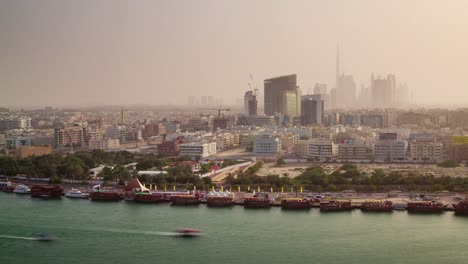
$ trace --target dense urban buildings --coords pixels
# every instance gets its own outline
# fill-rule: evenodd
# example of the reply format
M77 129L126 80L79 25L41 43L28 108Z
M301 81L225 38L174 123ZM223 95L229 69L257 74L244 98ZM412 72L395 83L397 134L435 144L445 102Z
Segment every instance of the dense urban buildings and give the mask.
M459 161L468 160L468 140L464 140L468 133L468 109L402 109L410 100L410 93L407 84L397 82L394 73L383 77L372 75L370 83L361 85L360 91L356 92L356 84L352 76L340 72L340 54L337 54L335 87L328 89L327 84L318 82L307 90L312 94L301 94L295 73L264 80L264 95L259 94L256 85L249 83L250 89L243 93L244 99L236 106L215 105L220 101L212 95L187 96L189 109L131 110L117 107L103 111L77 110L61 110L48 107L35 111L0 112L0 155L16 155L22 157L58 152L94 151L100 150L110 152L124 150L132 152L152 153L166 157L178 157L187 156L193 159L215 159L218 155L244 159L262 158L269 159L280 157L321 162L436 163L449 159ZM259 99L263 100L264 106L259 105Z
M372 74L371 79L371 88L372 102L375 106L384 108L388 108L394 106L396 89L396 80L395 76L391 74L386 77L388 78L381 78L380 76L375 79L374 74Z

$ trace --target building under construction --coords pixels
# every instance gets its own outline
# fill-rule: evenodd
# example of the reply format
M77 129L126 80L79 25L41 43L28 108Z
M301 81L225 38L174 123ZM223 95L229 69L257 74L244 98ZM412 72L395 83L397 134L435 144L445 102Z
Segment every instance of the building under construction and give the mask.
M247 91L244 96L244 114L250 116L254 116L258 115L257 104L257 100L256 91Z

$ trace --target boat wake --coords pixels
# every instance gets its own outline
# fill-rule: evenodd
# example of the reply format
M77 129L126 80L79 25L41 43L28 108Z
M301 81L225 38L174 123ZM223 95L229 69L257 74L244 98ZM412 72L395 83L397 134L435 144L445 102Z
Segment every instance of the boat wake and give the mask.
M180 232L163 232L155 231L135 230L127 230L108 228L80 228L83 230L93 231L106 232L118 233L127 234L137 234L141 235L158 236L169 236L178 237L182 235Z
M146 235L165 236L175 236L179 234L175 232L161 232L155 231L135 230L124 230L120 229L104 228L82 228L85 230L93 231L110 232L115 233L134 234Z
M34 237L24 237L16 236L4 235L0 235L0 238L14 239L27 240L39 240L38 238Z

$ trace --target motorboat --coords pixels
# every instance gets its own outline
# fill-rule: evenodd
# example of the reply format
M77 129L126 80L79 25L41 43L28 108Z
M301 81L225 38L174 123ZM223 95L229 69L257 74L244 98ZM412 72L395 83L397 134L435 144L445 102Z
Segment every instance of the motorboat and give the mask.
M196 237L201 235L202 233L202 231L197 229L185 228L180 228L176 230L177 235L181 237Z
M10 181L2 181L4 180L0 181L0 190L3 190L8 188L12 186Z
M84 193L81 191L77 189L71 189L71 190L67 192L64 196L68 198L84 199L88 199L90 195L89 193Z
M14 193L19 194L30 194L31 190L28 186L24 185L20 185L22 184L18 185L17 185L15 189L13 191Z
M36 236L36 240L38 241L49 242L57 239L56 238L56 237L52 235L43 233L44 234L40 234Z

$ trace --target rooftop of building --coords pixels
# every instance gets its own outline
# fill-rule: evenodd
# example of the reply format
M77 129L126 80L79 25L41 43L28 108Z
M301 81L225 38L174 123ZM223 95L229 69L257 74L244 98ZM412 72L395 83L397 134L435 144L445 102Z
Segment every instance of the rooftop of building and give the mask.
M296 80L297 76L296 74L290 74L288 75L284 75L271 78L263 80L265 81L263 82L267 82L276 80L280 79L295 78Z

